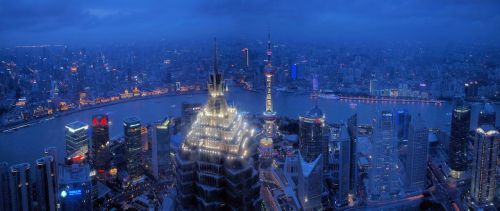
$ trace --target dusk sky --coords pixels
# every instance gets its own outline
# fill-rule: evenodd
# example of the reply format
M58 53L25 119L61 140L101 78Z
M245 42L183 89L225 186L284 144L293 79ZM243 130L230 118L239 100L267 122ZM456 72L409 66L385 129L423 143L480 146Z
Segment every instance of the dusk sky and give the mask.
M299 40L311 39L317 41L327 40L372 42L387 41L404 41L438 43L448 43L452 42L467 43L500 44L500 1L429 0L394 0L390 1L360 0L341 1L333 0L313 0L301 1L279 0L209 0L149 1L111 0L104 1L44 0L0 0L0 44L6 46L40 44L66 44L81 45L93 43L100 44L155 40L202 39L215 36L238 38L264 38L270 24L274 36L282 39Z

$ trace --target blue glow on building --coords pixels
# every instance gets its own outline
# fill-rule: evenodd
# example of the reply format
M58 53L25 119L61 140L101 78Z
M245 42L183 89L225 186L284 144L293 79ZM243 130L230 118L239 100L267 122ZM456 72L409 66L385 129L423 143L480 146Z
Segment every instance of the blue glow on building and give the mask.
M293 64L291 70L291 76L292 80L296 80L297 78L297 64Z

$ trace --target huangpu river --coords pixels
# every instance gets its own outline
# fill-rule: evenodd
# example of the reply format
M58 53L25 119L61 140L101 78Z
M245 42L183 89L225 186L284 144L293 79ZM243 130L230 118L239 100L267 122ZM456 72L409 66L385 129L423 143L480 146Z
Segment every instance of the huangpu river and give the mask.
M167 116L180 116L182 102L199 103L206 103L207 94L195 94L193 95L180 95L159 97L120 103L65 115L9 133L0 133L0 161L7 161L10 165L22 162L32 163L41 156L45 147L54 146L58 149L59 161L65 154L64 125L76 121L80 121L90 124L92 114L108 114L111 122L110 131L111 139L123 135L123 119L130 116L138 116L143 123L150 123L161 119ZM320 99L314 101L308 94L293 94L275 93L273 97L275 110L279 116L286 116L294 119L317 105L325 113L327 122L345 122L350 115L358 113L358 123L363 124L369 124L382 110L407 109L412 115L413 120L419 112L428 127L436 127L449 131L452 107L451 103L444 103L440 105L415 103L411 104L385 103L379 102L375 103L340 100ZM231 87L227 95L228 103L237 107L239 111L260 115L264 109L264 92L249 92L237 87ZM472 104L472 118L471 125L476 125L477 116L482 104ZM500 105L493 106L497 112L497 126L499 121Z

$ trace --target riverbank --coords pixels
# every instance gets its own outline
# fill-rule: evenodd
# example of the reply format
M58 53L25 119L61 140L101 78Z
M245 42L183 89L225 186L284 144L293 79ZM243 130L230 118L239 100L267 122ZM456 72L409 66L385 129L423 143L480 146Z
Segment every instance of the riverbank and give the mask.
M4 133L8 133L27 127L50 120L56 118L64 116L83 111L99 108L105 107L118 104L131 102L143 100L152 99L162 97L175 96L192 95L201 94L205 94L206 90L202 91L182 92L160 94L158 95L140 96L123 99L118 100L106 103L102 103L94 105L87 106L56 113L56 114L45 116L27 121L20 122L2 126L0 126L0 131Z

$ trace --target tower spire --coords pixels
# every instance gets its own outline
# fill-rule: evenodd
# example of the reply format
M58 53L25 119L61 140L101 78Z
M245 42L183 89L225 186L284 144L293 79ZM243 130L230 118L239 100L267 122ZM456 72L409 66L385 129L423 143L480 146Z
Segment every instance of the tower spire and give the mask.
M267 49L267 53L266 51L267 57L267 61L268 65L271 65L272 52L271 43L271 34L269 29L268 34Z
M214 56L213 54L214 58L214 73L216 73L217 74L219 70L218 69L218 54L217 43L217 39L218 38L214 37Z

